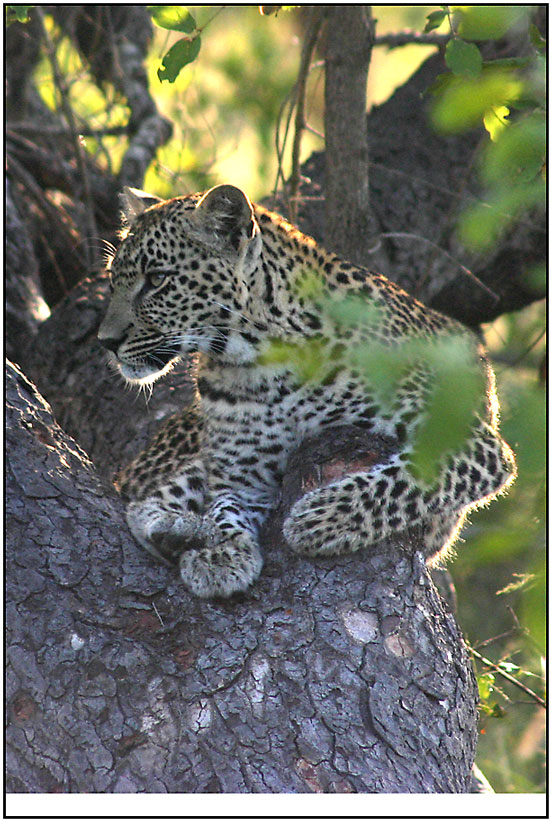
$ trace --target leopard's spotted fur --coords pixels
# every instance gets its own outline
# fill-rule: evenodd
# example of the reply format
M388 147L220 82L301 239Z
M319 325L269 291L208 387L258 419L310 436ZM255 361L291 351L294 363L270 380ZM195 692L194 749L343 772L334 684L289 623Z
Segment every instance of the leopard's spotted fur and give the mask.
M312 556L353 551L413 525L424 527L428 554L437 554L452 538L469 509L495 496L515 478L513 453L499 436L493 375L474 337L459 324L429 309L383 277L338 259L277 215L251 203L239 189L225 185L200 194L160 201L128 188L125 194L127 232L111 264L112 298L98 336L111 351L124 377L131 382L150 382L162 375L181 354L200 352L195 399L120 476L120 490L129 497L128 522L137 542L159 558L178 558L183 581L197 596L227 595L246 589L259 575L262 563L257 532L273 505L288 457L303 439L329 426L351 425L395 438L396 454L391 460L306 493L294 506L284 524L284 534L292 549ZM428 489L414 480L409 462L413 435L422 416L431 382L430 368L418 359L399 382L391 402L384 407L363 374L350 365L347 354L362 345L396 346L414 338L432 342L453 334L467 341L473 367L485 371L487 391L464 447L443 457L438 480ZM277 364L267 356L274 339L300 343L315 338L321 352L321 373L306 381L299 379L287 361ZM377 308L376 320L341 323L319 305L326 299L338 301L350 294ZM313 271L321 282L321 292L299 286Z

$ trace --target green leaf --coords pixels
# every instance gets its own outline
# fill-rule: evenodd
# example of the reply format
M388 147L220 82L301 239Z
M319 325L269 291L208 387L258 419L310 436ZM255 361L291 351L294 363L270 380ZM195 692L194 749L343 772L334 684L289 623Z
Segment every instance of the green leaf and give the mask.
M329 317L338 325L346 327L369 326L377 327L381 320L381 309L376 305L368 302L364 299L360 297L348 297L344 299L337 299L334 297L330 297L323 300L322 307Z
M439 97L450 85L454 79L454 76L451 72L447 71L438 75L435 79L421 95L423 97L428 96Z
M411 458L412 466L415 473L425 485L430 486L438 474L440 461L445 454L460 449L467 439L483 392L482 374L472 366L472 359L463 340L455 338L439 344L434 352L436 376L432 393L427 402L426 414L418 429Z
M541 35L537 27L533 24L531 24L529 29L529 33L530 41L532 45L540 54L545 55L546 53L546 41Z
M519 671L520 671L520 667L512 662L501 661L498 665L500 669L507 673L511 675Z
M493 691L494 687L495 677L492 673L485 673L480 675L477 680L478 684L479 694L481 701L486 701L489 697Z
M15 22L25 23L29 21L29 9L33 8L33 5L6 5L6 25L8 26Z
M154 5L148 7L152 20L157 26L174 31L189 33L193 32L196 28L196 21L186 7L180 6L174 6Z
M454 38L447 43L445 54L445 60L448 67L454 74L459 76L475 78L479 76L482 68L482 56L477 46L473 43L468 43L458 38Z
M516 186L509 191L505 189L486 198L486 202L478 204L467 210L461 215L458 225L458 235L461 242L470 249L481 252L493 247L506 227L514 223L518 216L533 207L541 207L545 204L546 188L544 181L541 177L536 180Z
M523 617L522 623L527 629L532 639L540 649L543 654L547 645L547 637L546 633L547 623L545 615L547 611L547 599L546 580L547 576L545 564L545 557L541 562L541 571L536 574L535 584L525 592L523 599L522 613Z
M515 68L522 69L528 67L533 62L533 58L529 57L509 57L505 58L499 58L489 61L484 61L484 67L491 68Z
M424 32L427 33L439 27L444 21L447 17L447 12L443 10L439 10L430 13L427 17L427 22L424 28Z
M175 81L179 73L182 68L196 59L200 50L201 44L201 38L198 36L192 39L190 38L184 38L175 43L165 55L162 60L162 68L159 68L157 73L160 81L167 80L172 83Z
M491 712L491 716L495 718L504 718L507 714L501 705L496 702L492 707Z
M481 160L480 172L484 183L498 188L505 189L520 182L530 182L536 178L540 172L546 156L547 133L545 112L535 111L511 125L500 134L499 140L488 146Z
M315 301L320 300L323 295L324 286L323 281L319 273L312 269L306 268L305 267L297 279L297 284L296 293L299 298Z
M466 6L453 6L452 9L457 22L456 30L461 37L470 40L479 40L498 39L505 35L513 26L518 27L525 25L529 17L530 11L529 6L500 4L492 5L475 5Z
M281 365L293 371L301 384L312 381L319 381L328 373L327 360L327 351L321 342L316 339L310 339L303 343L297 343L280 339L273 339L266 350L258 357L257 362L262 365Z
M399 381L403 376L405 365L405 351L397 349L390 350L379 344L368 345L364 344L355 349L350 351L349 360L352 367L358 370L364 380L376 394L379 401L384 407L389 407L395 394Z

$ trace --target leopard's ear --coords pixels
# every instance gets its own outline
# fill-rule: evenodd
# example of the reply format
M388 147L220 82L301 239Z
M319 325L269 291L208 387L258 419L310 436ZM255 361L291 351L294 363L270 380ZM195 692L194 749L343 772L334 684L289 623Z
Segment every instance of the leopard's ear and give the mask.
M127 225L131 225L139 215L152 205L162 201L161 199L155 196L138 189L125 186L120 196L120 200L123 219Z
M259 234L259 228L255 218L253 206L244 192L235 186L224 184L212 188L201 197L196 206L196 213L203 228L207 230L216 244L221 248L226 246L239 253Z

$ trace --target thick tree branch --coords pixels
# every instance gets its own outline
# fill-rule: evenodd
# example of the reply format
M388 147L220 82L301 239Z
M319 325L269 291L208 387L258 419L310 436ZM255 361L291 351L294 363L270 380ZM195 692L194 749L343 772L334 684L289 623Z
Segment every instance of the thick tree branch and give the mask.
M133 544L125 527L121 502L100 483L84 453L53 421L48 407L17 368L8 367L7 457L7 565L7 787L12 792L461 792L469 790L476 735L476 687L465 648L455 624L433 588L413 535L353 556L313 562L295 557L282 545L276 524L265 536L266 565L260 580L246 596L207 602L191 598L172 572L155 564ZM315 463L327 446L306 444L296 458L302 469L308 458ZM368 446L373 457L383 445L375 439Z

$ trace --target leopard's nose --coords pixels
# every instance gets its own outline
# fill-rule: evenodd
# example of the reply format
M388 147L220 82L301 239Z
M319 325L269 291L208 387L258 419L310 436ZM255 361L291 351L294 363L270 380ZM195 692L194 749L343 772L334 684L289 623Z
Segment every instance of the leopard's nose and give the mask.
M103 338L98 335L98 338L101 344L112 352L116 353L119 347L121 340L117 338Z

